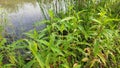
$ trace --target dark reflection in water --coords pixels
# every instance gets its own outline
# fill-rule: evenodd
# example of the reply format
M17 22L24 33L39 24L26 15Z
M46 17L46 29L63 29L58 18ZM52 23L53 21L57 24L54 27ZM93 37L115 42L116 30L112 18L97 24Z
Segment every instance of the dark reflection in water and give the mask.
M5 34L9 35L8 34L12 36L15 35L19 38L23 32L25 32L34 28L34 26L33 26L35 22L39 21L44 19L42 12L37 1L35 0L0 0L0 7L2 7L6 13L7 14L6 19L7 17L7 23L5 25L5 31L4 35ZM45 25L41 26L38 28L41 29L45 27Z

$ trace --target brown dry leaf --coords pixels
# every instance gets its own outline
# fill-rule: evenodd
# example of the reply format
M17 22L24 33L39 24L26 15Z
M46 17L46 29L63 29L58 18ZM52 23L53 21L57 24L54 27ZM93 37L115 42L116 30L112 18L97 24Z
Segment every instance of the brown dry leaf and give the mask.
M84 50L87 55L90 55L91 53L91 52L90 48L85 48Z

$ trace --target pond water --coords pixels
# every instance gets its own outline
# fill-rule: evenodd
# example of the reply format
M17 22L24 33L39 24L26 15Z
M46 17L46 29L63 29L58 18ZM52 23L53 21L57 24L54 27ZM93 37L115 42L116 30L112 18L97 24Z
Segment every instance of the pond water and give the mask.
M54 7L53 10L55 10L55 12L57 12L61 10L65 11L66 3L65 5L64 0L61 0L61 3L57 4L58 3L57 0L54 1L50 0L48 1L50 2L45 2L40 4L35 0L0 0L0 23L2 23L2 24L5 28L4 27L3 35L7 36L12 35L10 36L15 36L20 37L22 34L23 33L28 31L34 28L34 25L36 22L44 20L45 18L49 19L49 16L47 12L49 8ZM46 26L44 25L40 26L37 28L42 29ZM58 6L60 5L64 5L62 7ZM54 8L59 8L59 10L57 9ZM51 2L52 4L52 5L50 4ZM44 1L46 0L42 0Z
M0 0L0 6L2 9L3 12L5 12L1 14L2 21L0 22L4 23L5 28L4 35L6 34L9 35L13 36L14 34L14 36L17 35L15 36L20 37L22 33L32 29L34 28L34 23L36 22L44 19L42 12L37 1L33 0ZM40 29L44 28L45 25L44 25L40 27Z

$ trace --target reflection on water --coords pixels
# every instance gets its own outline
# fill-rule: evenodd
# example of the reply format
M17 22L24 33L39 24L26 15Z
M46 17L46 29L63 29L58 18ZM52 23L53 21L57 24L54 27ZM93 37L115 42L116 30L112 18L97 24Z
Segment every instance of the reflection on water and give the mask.
M22 33L31 29L33 29L34 26L32 25L36 22L44 19L42 12L37 1L33 0L0 0L0 8L1 6L4 10L5 13L6 11L7 17L6 15L7 20L7 24L5 24L5 30L6 32L5 33L9 34L13 35L11 34L15 35L20 36ZM45 27L43 26L39 27L41 28Z
M38 0L41 2L39 2L41 4L38 4L38 2L36 0L0 0L0 8L2 8L2 11L6 14L1 13L0 15L0 19L4 20L1 22L5 24L4 36L5 34L9 35L7 34L14 36L12 35L17 35L17 37L20 37L22 34L23 33L30 30L34 28L33 24L35 24L35 22L43 20L46 18L49 19L48 10L51 9L56 13L62 10L65 12L66 10L67 5L64 1L66 0L48 0L50 1L46 0ZM44 25L43 25L38 28L41 29L42 29L46 26Z
M32 5L36 6L36 1L34 0L0 0L0 7L1 7L7 10L7 12L14 12L18 10L19 8L23 7L23 5L27 3L31 3Z

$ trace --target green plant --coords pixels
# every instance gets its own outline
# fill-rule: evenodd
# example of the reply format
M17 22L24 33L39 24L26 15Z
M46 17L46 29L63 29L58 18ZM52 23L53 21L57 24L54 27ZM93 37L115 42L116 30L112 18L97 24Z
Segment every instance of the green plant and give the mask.
M75 0L74 3L76 4L72 4L69 0L70 5L65 13L61 12L56 15L53 10L49 10L50 19L42 22L38 22L37 25L46 24L46 28L40 31L36 31L35 29L32 31L24 34L28 37L23 39L16 41L11 44L7 46L3 46L6 44L4 44L5 40L2 42L0 42L1 45L0 48L5 48L1 50L6 53L0 53L0 57L1 57L0 61L3 66L7 64L2 64L3 57L7 57L12 59L8 59L9 63L9 65L14 65L15 67L32 68L114 68L119 68L120 66L120 39L120 29L119 31L120 25L119 27L120 20L119 15L117 10L113 9L112 8L113 4L116 8L118 6L116 6L120 1L114 0L115 1L107 0L101 0L97 3L96 0L89 0L91 1L85 0ZM23 52L26 54L21 54L19 50L18 49L26 50ZM17 54L13 51L18 51L17 55L19 59L14 55ZM27 62L26 59L30 59ZM65 1L68 2L68 0ZM27 57L30 56L30 58ZM81 5L80 7L78 6Z

